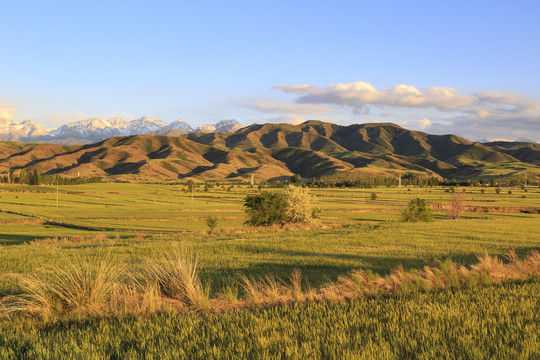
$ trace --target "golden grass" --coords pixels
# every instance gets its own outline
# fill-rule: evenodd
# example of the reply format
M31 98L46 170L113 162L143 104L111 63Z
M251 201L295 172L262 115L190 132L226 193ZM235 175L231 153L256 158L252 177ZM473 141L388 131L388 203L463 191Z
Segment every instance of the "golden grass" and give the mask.
M2 298L0 302L5 312L19 312L25 314L47 318L64 313L91 315L102 313L104 309L109 307L110 301L123 273L123 269L107 256L99 261L76 264L66 260L66 266L50 268L46 271L48 281L35 275L29 275L11 274L18 282L23 292L21 295L13 295Z
M203 310L209 308L209 286L204 286L200 279L198 269L198 260L196 256L184 250L175 249L170 253L163 256L161 260L154 262L150 262L147 267L147 276L158 285L162 294L168 297L184 302L194 309Z
M210 286L204 286L199 275L197 257L189 251L176 249L157 260L149 263L141 270L133 269L127 271L118 266L108 257L93 263L74 264L68 261L63 268L50 268L48 281L36 275L10 275L16 278L22 291L21 295L11 295L0 299L0 312L10 318L14 313L49 319L54 319L62 315L91 316L117 316L123 314L143 315L167 311L180 312L219 312L238 309L270 306L278 304L311 301L341 301L355 298L429 291L490 285L519 280L527 280L540 277L540 252L534 251L521 260L513 250L506 255L506 262L495 256L483 255L478 257L478 262L469 267L450 261L435 261L434 265L407 271L401 266L396 267L389 275L382 276L361 270L353 270L339 277L336 282L330 282L313 289L309 283L303 282L300 270L295 268L287 282L270 275L254 279L240 274L238 281L225 281L227 285L214 298L210 298ZM243 298L239 292L239 285L243 292Z

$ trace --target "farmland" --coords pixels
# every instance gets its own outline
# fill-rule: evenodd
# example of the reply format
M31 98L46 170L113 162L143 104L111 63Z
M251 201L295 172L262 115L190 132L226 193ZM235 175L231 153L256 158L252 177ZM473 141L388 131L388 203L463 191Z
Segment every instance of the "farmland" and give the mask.
M322 213L320 221L311 225L252 229L244 225L243 199L258 189L245 186L197 188L193 193L184 185L103 183L55 187L4 185L0 191L0 273L33 274L51 266L61 267L67 262L92 261L110 257L118 264L133 268L182 246L198 255L201 278L211 285L211 296L215 296L238 275L256 278L272 274L285 281L295 269L301 270L304 282L317 286L359 268L384 276L400 264L407 270L420 268L436 259L449 259L465 265L472 264L484 253L502 256L512 248L522 257L534 250L540 250L540 188L500 188L465 188L467 209L460 220L448 220L444 211L452 196L450 188L436 187L430 188L312 189ZM318 358L339 357L338 350L346 357L423 358L462 356L480 358L498 354L506 358L531 357L539 351L538 282L534 280L505 285L357 299L350 302L308 303L221 314L159 314L151 316L84 320L64 319L59 322L25 318L0 321L0 353L5 357L35 357L52 358L67 351L74 357L93 354L97 357L137 357L144 353L158 357L263 357ZM403 223L400 212L415 197L426 199L434 208L436 221L428 223ZM18 294L22 290L14 277L0 277L0 293ZM210 215L218 218L218 225L215 234L208 234L206 220ZM164 334L170 334L170 343L163 343ZM434 346L426 345L428 334ZM72 344L61 342L68 336Z

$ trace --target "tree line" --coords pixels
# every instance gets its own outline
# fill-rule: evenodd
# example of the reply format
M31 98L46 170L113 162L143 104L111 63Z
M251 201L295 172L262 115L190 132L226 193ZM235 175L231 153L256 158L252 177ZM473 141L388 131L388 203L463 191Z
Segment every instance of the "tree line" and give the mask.
M103 180L99 177L81 178L82 177L71 178L58 175L41 174L38 169L28 170L18 169L16 170L10 169L6 175L0 177L0 182L5 183L33 185L52 185L56 184L63 185L70 185L101 182Z

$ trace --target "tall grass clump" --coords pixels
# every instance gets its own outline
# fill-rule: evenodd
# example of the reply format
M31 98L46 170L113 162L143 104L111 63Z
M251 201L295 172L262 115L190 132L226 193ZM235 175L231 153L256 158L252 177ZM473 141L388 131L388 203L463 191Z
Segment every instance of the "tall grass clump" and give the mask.
M75 263L67 260L63 267L50 267L41 274L31 275L11 274L18 282L23 294L7 296L2 299L2 306L7 313L19 313L48 318L64 314L97 315L107 311L109 304L114 301L112 297L116 292L120 279L123 274L123 269L111 260L109 256L96 262Z
M149 263L146 271L149 278L157 283L162 294L167 297L178 300L195 309L201 310L209 308L209 287L203 285L199 276L197 256L185 250L174 249L173 251L163 256L160 260Z

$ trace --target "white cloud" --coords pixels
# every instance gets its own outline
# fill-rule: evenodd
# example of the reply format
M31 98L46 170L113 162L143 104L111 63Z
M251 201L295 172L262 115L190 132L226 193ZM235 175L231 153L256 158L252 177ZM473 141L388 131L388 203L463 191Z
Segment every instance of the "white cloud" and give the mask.
M275 99L269 98L258 98L256 99L249 99L235 102L234 105L238 105L244 107L254 109L263 113L276 114L292 113L297 114L314 115L318 115L323 113L327 113L333 111L330 108L318 105L281 102Z
M372 85L365 82L359 81L357 82L342 84L334 84L323 88L307 85L277 85L273 87L282 90L288 93L293 93L302 95L296 99L296 103L311 104L330 104L355 107L362 107L367 104L383 106L404 107L421 107L426 108L433 107L439 109L452 109L463 106L471 105L475 98L460 94L456 89L443 87L432 87L420 90L413 86L400 84L392 87L386 87L379 91Z
M285 115L276 117L271 118L267 118L263 120L266 122L281 123L286 123L296 125L300 124L306 121L305 119L299 116L293 115Z
M387 108L400 113L407 112L406 108L426 109L426 113L419 117L424 118L416 123L423 129L429 127L431 131L441 130L447 132L466 134L470 137L483 133L480 137L512 135L516 137L529 136L540 138L540 102L520 94L497 92L480 92L470 95L464 95L454 88L442 87L432 87L420 89L410 85L398 85L391 87L385 87L380 90L368 83L360 81L351 83L335 84L325 87L319 87L305 84L301 85L277 85L273 87L297 96L293 101L297 104L325 105L351 108L353 114L363 114L367 106L375 106L381 109Z
M420 128L421 129L423 130L430 126L431 126L431 122L427 117L417 121L418 124Z
M0 103L0 119L3 119L10 120L13 115L14 115L16 111L15 109L15 105L11 104L4 103Z

